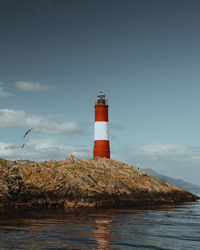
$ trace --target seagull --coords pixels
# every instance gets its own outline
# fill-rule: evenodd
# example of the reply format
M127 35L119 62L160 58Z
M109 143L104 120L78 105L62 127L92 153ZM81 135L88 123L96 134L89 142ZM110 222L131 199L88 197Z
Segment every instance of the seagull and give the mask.
M18 146L17 148L19 148L23 149L25 145L24 143L22 146Z
M33 128L32 128L27 131L26 132L23 137L24 139L28 134Z

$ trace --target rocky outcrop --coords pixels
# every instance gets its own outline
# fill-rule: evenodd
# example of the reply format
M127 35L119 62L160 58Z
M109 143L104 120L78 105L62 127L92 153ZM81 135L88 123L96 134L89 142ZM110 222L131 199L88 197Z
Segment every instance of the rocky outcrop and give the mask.
M129 165L109 159L98 158L87 160L82 160L72 156L64 161L33 162L25 161L8 161L0 158L0 208L4 209L11 208L22 208L46 206L51 207L62 207L66 209L74 207L110 207L114 208L123 207L128 207L145 206L157 204L170 203L188 201L195 201L198 197L182 189L161 181L147 174L146 172Z

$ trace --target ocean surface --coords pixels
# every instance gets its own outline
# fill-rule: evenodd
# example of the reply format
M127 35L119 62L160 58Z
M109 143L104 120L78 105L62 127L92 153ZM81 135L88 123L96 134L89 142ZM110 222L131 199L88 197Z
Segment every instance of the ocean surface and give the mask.
M74 212L66 212L62 210L32 210L24 212L6 213L0 214L0 249L93 249L163 249L200 250L200 199L199 201L190 203L183 203L178 205L164 206L152 209L106 210L78 210Z

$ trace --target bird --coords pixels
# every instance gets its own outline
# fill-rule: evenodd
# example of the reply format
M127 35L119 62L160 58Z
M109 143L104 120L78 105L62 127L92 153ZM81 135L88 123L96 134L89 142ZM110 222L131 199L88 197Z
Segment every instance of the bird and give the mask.
M21 146L17 146L17 148L19 148L23 149L25 145L25 143Z
M27 130L23 137L24 139L28 134L33 128L30 128L32 129Z

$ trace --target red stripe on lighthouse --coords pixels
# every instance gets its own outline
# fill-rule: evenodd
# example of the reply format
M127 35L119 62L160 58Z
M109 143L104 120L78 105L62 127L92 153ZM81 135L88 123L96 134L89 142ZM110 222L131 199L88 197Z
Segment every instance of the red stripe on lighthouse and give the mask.
M93 157L110 158L110 151L109 140L108 121L108 106L109 105L105 104L105 95L101 92L98 96L97 104L95 106L95 129L94 142Z
M95 107L95 122L99 121L103 121L108 122L108 105L104 104L96 104Z
M95 140L94 142L94 146L93 157L109 158L110 158L110 151L109 140Z

